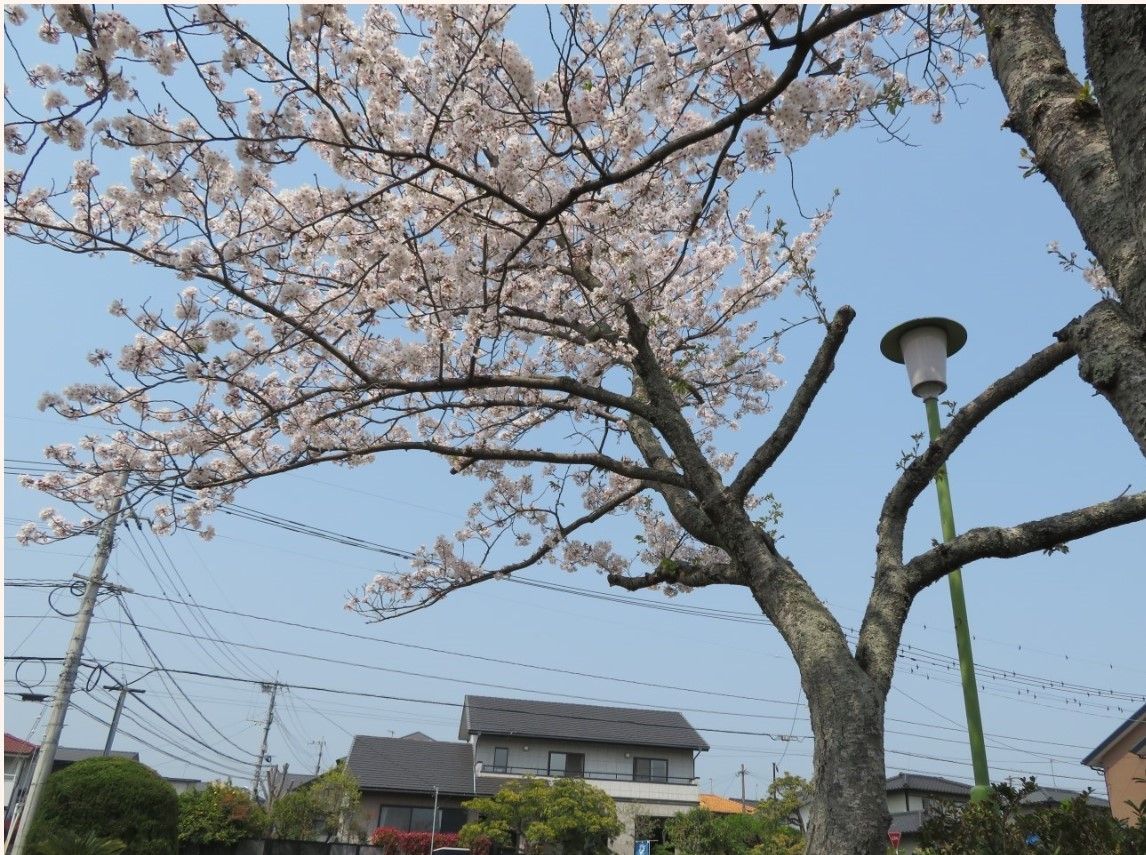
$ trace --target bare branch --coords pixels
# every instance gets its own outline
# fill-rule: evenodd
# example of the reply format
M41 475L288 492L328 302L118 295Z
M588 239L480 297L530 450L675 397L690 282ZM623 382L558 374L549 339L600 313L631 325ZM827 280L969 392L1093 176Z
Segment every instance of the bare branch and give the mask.
M804 378L772 435L755 451L735 478L729 489L733 496L743 499L784 451L799 429L816 396L826 383L834 368L834 360L843 342L855 314L853 307L845 306L839 309L828 327L823 341Z
M386 597L382 604L373 606L361 599L355 603L356 610L373 614L383 621L425 609L443 599L450 593L495 579L504 579L519 571L536 565L548 556L570 535L580 529L598 521L638 496L647 487L639 485L622 492L592 511L567 524L555 527L544 543L523 559L464 579L443 575L426 581L420 586L421 598L412 603L400 597Z
M961 566L983 558L1010 558L1057 547L1075 539L1146 519L1146 491L1010 527L987 527L972 529L914 558L904 566L910 592L915 593Z

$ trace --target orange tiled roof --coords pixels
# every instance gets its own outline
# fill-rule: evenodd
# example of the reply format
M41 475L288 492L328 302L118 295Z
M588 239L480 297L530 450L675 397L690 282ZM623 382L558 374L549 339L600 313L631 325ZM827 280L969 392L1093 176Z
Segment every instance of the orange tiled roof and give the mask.
M7 733L4 733L4 746L5 754L26 755L33 753L37 749L35 745L31 743Z
M713 794L700 794L699 798L700 806L716 813L728 814L729 813L751 813L756 809L750 805L745 806L738 801Z

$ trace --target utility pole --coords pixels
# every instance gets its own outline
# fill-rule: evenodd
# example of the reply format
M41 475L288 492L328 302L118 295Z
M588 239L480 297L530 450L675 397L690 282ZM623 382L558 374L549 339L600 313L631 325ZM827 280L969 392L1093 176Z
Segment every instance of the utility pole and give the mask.
M273 720L273 715L277 691L280 685L276 682L269 684L261 684L261 691L270 693L270 698L267 715L264 725L261 743L251 790L252 797L258 801L258 789L262 773L263 762L267 752L269 733Z
M742 762L739 773L737 773L741 779L741 812L746 814L746 780L747 770Z
M119 693L102 756L109 756L122 712L127 694L143 694L146 690L131 688L125 684L105 685L104 690L114 690L118 689Z
M114 535L122 504L122 496L128 479L125 472L120 478L117 486L119 493L111 502L108 516L101 525L92 569L85 588L53 699L51 712L43 739L38 751L36 763L26 797L11 855L24 855L29 830L34 820L45 782L51 772L83 652L97 596L102 585L106 568L114 543Z
M320 773L322 756L325 744L325 740L321 738L315 742L310 743L313 744L317 744L319 747L315 770L315 776L318 776Z

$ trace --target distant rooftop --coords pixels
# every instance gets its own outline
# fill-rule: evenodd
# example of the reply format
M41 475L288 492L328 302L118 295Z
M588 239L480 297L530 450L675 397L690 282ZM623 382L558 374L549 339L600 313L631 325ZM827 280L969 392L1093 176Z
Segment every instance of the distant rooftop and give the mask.
M969 795L972 785L940 777L915 773L901 773L886 780L885 790L891 792L908 790L914 792L921 792L954 795Z
M699 794L699 807L721 814L740 813L753 813L756 809L755 805L735 799L729 798L714 794Z
M103 749L70 748L66 747L58 747L55 754L55 763L71 763L90 758L103 756ZM111 750L110 756L130 759L139 762L139 752L119 751Z

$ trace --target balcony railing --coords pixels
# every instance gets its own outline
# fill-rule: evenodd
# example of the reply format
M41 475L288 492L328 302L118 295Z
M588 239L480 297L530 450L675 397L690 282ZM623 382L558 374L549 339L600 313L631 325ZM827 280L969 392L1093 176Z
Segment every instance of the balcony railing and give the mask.
M601 772L589 770L581 772L567 772L542 768L511 766L499 766L478 762L478 774L517 776L526 776L556 778L565 777L594 780L683 785L694 785L700 780L696 777L642 775L620 772Z

